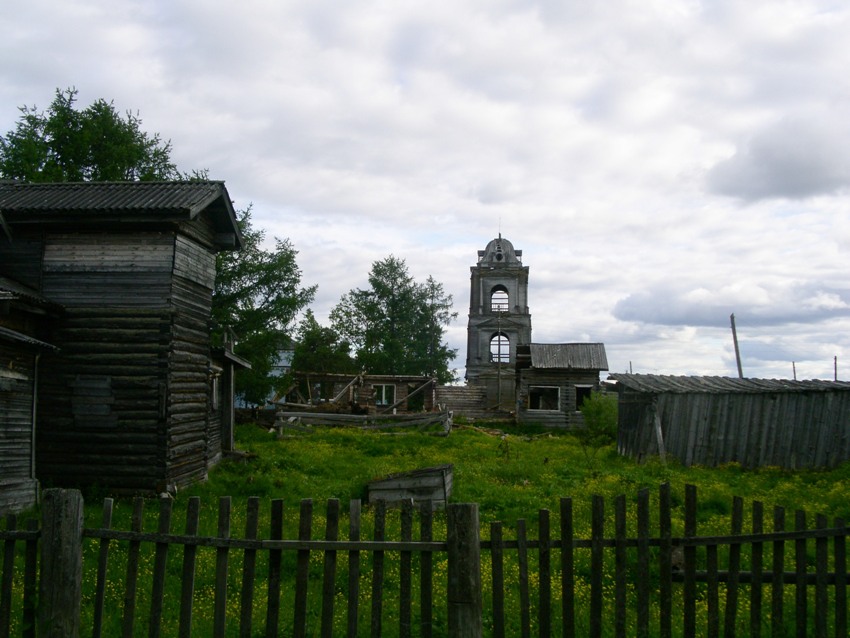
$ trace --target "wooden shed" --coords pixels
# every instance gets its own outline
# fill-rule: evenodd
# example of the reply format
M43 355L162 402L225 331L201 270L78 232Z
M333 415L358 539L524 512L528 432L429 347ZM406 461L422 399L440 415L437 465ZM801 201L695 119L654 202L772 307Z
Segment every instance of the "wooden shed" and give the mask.
M571 428L584 426L580 407L593 390L599 390L599 372L608 370L607 357L603 343L534 344L517 346L517 422L534 423L552 427Z
M61 307L40 296L37 292L0 275L0 516L28 508L37 503L38 489L35 460L35 419L37 408L38 386L37 381L42 357L47 353L55 352L56 348L48 342L50 321L61 315Z
M242 241L228 192L222 182L49 183L45 184L0 183L0 201L7 237L0 241L0 274L33 290L43 298L64 308L63 316L51 321L51 341L60 351L43 355L38 376L36 463L38 478L55 486L99 485L113 490L158 491L200 480L221 456L222 436L228 415L216 407L214 385L227 365L237 365L223 357L215 361L209 340L216 251L239 249Z
M665 451L686 465L715 466L735 461L746 467L777 466L790 469L833 467L850 459L850 382L809 380L804 381L628 374L611 374L609 379L615 381L619 397L618 447L621 454L639 459Z

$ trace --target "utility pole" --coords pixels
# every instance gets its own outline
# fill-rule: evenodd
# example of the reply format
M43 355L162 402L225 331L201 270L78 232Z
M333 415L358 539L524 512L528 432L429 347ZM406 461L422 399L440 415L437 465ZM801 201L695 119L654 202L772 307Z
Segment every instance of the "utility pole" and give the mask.
M735 321L735 316L733 312L730 316L734 347L737 365L738 373L739 378L744 379L743 375L741 359L738 342Z

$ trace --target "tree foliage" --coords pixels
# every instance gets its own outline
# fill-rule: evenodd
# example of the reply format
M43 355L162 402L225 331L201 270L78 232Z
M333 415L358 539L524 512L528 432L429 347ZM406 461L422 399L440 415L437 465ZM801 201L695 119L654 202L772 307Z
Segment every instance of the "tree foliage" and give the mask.
M83 110L76 109L77 89L70 88L57 91L54 100L45 112L34 107L20 106L21 116L15 128L0 138L0 178L32 182L165 180L180 178L179 174L170 157L171 143L161 140L158 134L151 135L141 130L141 120L138 115L128 111L123 118L115 109L113 103L99 99Z
M271 375L273 366L281 351L290 345L289 331L296 317L314 298L316 286L301 288L301 272L296 263L297 252L287 239L275 239L275 247L272 251L263 247L265 232L251 227L251 207L239 213L238 221L243 237L242 251L224 252L217 254L217 274L213 296L212 314L215 326L214 338L221 343L227 334L235 337L237 344L235 352L251 362L253 369L240 371L236 379L236 389L249 403L262 404L273 390L282 390L282 380Z
M368 278L370 289L354 289L345 294L331 312L332 327L355 348L357 363L371 373L434 376L443 384L454 379L448 364L456 357L457 351L448 347L443 341L446 327L458 315L452 312L452 296L446 294L442 285L429 276L425 283L418 283L409 274L405 261L392 255L374 263Z
M342 338L333 328L325 327L318 323L311 310L308 310L299 325L296 335L293 356L291 364L292 369L299 372L330 373L353 373L357 371L357 364L351 355L351 344Z

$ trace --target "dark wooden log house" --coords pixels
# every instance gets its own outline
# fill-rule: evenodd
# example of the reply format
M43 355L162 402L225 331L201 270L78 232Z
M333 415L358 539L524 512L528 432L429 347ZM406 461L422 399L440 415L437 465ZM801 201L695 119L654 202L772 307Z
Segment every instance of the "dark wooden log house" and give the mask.
M202 479L232 439L232 367L246 364L227 348L214 354L210 341L212 296L217 251L240 249L242 240L230 198L222 182L128 182L124 183L0 184L0 209L4 222L0 242L0 275L19 288L33 291L28 303L61 310L48 319L43 345L24 343L14 334L10 341L41 350L35 399L35 473L44 484L67 486L99 485L112 490L139 492L168 489ZM6 338L0 367L8 367L11 355Z

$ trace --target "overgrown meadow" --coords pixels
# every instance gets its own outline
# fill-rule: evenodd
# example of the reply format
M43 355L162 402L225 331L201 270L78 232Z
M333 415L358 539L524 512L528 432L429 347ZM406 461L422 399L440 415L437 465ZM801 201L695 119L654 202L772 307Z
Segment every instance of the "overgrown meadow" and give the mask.
M672 488L674 536L682 533L685 484L698 486L698 534L728 534L733 495L744 497L746 513L754 499L764 502L766 512L774 505L837 517L850 518L850 464L831 471L786 471L775 468L745 470L734 465L716 469L685 468L673 462L663 464L655 459L640 464L618 456L612 444L596 448L568 434L457 426L447 438L421 433L382 433L340 428L318 428L308 434L283 437L253 424L237 427L237 447L247 453L246 458L225 461L212 471L208 481L176 494L171 533L184 533L186 503L191 496L201 497L201 535L216 535L219 497L232 496L231 537L241 537L245 530L247 497L260 496L260 538L268 538L271 499L284 500L284 538L297 538L300 500L313 499L313 539L325 538L325 502L333 497L341 500L340 538L346 538L349 500L364 499L362 539L371 539L371 512L365 501L368 481L393 473L447 463L454 464L454 487L451 502L478 502L482 537L488 539L490 522L502 521L506 538L513 538L518 519L525 519L530 538L535 538L539 509L549 509L553 530L557 530L560 497L573 497L576 538L590 538L590 507L592 494L606 498L606 530L613 532L613 497L624 493L629 501L628 535L636 535L635 501L639 490L649 488L655 514L659 484L669 482ZM193 634L203 636L211 634L216 551L202 546L198 551ZM126 543L112 542L104 635L119 635L126 574ZM163 635L177 635L182 548L171 546L166 587ZM147 612L154 551L149 542L142 547L136 633L147 633ZM230 551L228 602L228 634L237 635L241 578L241 551ZM387 600L383 612L385 636L397 632L397 556L388 551L386 565ZM99 541L85 541L84 627L91 627ZM295 557L285 551L281 635L291 634ZM267 552L259 552L254 609L254 635L264 635ZM318 633L322 554L311 552L310 627ZM369 635L370 561L364 553L361 581L361 632ZM346 558L339 558L336 613L338 635L345 634ZM116 499L112 528L130 529L131 499ZM87 494L86 527L101 526L101 494ZM158 502L154 498L145 504L144 531L157 532ZM445 590L446 564L443 555L435 555L435 597ZM580 605L586 596L588 565L578 558L576 592ZM445 634L445 601L435 600L434 635ZM398 512L388 514L386 539L400 539ZM489 563L483 559L485 614L489 613ZM434 538L445 539L445 520L440 512L436 514ZM519 618L516 599L506 601L508 618ZM556 599L560 592L555 573L552 593ZM508 576L508 586L516 586L516 577ZM532 598L535 585L532 563Z

